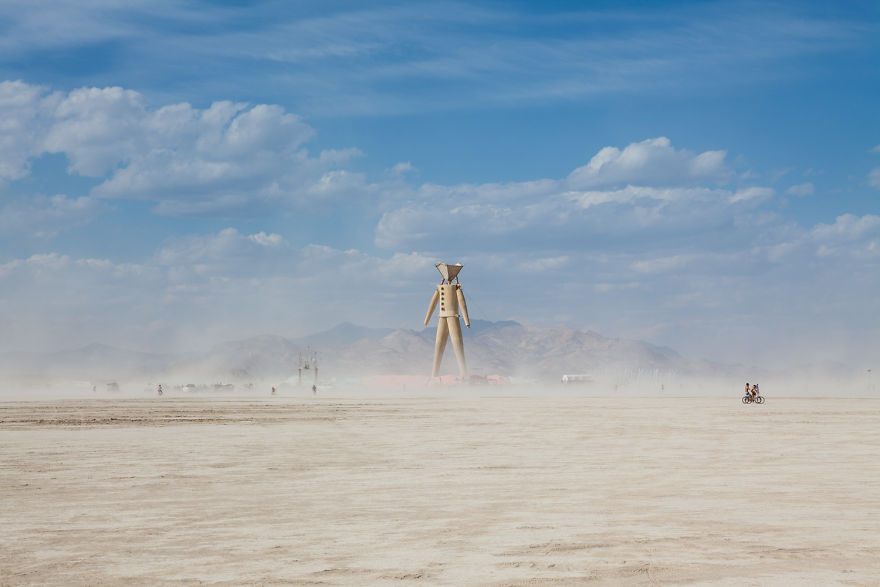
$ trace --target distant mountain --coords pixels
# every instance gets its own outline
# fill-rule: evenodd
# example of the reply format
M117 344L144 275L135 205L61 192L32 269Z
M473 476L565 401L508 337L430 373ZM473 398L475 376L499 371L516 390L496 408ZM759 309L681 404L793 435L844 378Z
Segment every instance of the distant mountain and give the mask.
M419 330L370 328L342 323L326 331L295 339L274 335L264 335L217 344L207 352L188 357L176 357L128 351L96 344L68 351L47 354L9 353L0 356L0 367L8 372L13 365L19 373L39 373L95 380L130 376L161 377L182 383L211 381L240 382L271 379L280 381L296 376L300 361L311 360L312 353L317 353L317 364L323 377L342 377L378 374L426 374L430 372L436 328L432 327ZM526 326L513 321L493 322L474 320L469 328L463 328L465 349L470 371L476 374L499 374L558 380L562 374L587 374L597 377L619 378L635 374L698 374L703 372L725 370L724 366L687 360L671 349L631 340L608 338L591 331L582 331L564 327L541 328ZM454 352L449 343L442 364L441 374L458 373Z
M307 347L317 352L319 369L326 378L380 374L424 374L430 372L436 328L387 330L364 328L349 324L342 324L328 331L294 340L271 335L220 344L195 361L176 365L172 372L213 373L215 378L286 378L296 374L300 353L307 355ZM689 373L698 371L705 365L687 360L671 349L636 341L606 338L594 332L576 330L564 327L544 328L528 327L513 321L495 322L475 321L464 332L465 347L470 369L473 373L514 375L556 380L563 374L590 374L598 377L632 373ZM448 344L440 373L458 373L453 348Z
M359 326L347 322L343 322L328 330L296 339L292 342L301 346L321 346L336 347L355 343L362 340L377 340L382 338L393 332L393 329L387 328L372 328Z

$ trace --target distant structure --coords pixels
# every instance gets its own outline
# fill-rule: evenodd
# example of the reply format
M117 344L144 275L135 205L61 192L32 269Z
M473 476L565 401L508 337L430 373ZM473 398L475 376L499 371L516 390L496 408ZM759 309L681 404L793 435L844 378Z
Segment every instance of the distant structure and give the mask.
M467 379L467 366L464 353L462 333L459 317L463 316L466 325L469 329L470 324L465 301L458 278L458 274L462 268L461 264L451 265L439 262L435 266L441 274L443 278L434 293L424 323L426 327L439 301L438 323L433 361L432 377L437 377L447 341L451 337L459 368L461 379Z
M298 385L302 385L302 374L303 370L313 370L314 374L313 382L316 384L318 379L318 368L317 353L310 348L306 350L305 358L301 352L299 355L298 378Z
M588 374L563 374L560 381L564 384L589 383L593 381L592 375Z

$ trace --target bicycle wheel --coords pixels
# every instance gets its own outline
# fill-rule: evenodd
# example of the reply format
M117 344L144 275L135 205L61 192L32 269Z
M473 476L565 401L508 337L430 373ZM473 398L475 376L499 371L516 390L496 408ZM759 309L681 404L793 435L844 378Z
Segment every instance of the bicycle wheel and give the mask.
M764 399L763 396L757 396L755 401L759 404L763 404L764 403Z
M743 404L747 404L750 403L750 398L747 396L743 396L742 398L742 402Z

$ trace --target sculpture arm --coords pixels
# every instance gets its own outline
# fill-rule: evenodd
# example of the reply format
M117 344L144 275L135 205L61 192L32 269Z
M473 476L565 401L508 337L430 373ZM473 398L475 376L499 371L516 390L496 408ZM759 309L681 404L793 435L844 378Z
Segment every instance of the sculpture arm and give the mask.
M467 308L464 296L461 288L457 288L457 296L461 312L467 327L470 328L470 325Z
M427 326L430 319L436 307L439 297L439 291L435 290L430 303L429 308L424 321L424 325Z

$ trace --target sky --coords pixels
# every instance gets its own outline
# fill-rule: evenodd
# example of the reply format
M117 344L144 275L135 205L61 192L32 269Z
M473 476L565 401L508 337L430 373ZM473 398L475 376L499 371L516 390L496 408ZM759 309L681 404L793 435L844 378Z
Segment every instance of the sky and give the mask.
M0 333L0 351L55 351L97 342L145 352L185 352L262 333L298 337L347 321L371 327L420 328L443 262L465 264L460 275L472 320L515 320L534 327L564 326L668 346L691 358L766 365L838 361L860 367L878 365L880 346L880 5L875 2L432 2L95 0L90 2L7 0L0 4Z

